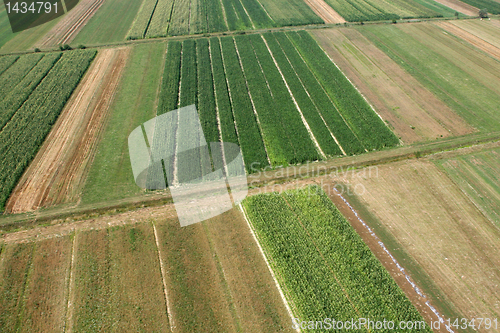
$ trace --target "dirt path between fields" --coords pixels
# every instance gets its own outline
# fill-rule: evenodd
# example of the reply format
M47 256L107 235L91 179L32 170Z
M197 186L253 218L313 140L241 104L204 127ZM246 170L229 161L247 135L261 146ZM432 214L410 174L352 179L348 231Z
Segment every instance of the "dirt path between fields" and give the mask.
M331 7L323 0L304 0L307 5L322 19L328 24L343 23L347 21L341 16Z
M0 243L21 243L44 240L47 239L66 236L78 231L93 230L98 230L118 226L140 223L149 223L153 220L159 220L177 217L174 206L171 204L163 206L157 207L140 208L136 210L118 214L98 217L98 218L82 220L68 223L64 220L54 220L50 226L41 227L5 234L0 239Z
M99 137L104 127L109 109L129 54L129 48L101 50L84 78L71 97L37 155L14 190L6 206L6 211L10 213L17 213L30 211L38 208L66 202L76 202L79 198L81 189L85 181L88 168L93 158Z
M71 42L97 11L104 2L106 0L81 0L76 6L43 37L33 46L39 48L59 45Z
M436 22L435 24L440 27L444 29L448 32L466 41L481 50L495 58L500 60L500 48L497 47L491 44L477 36L451 23L447 22Z
M477 17L479 13L479 9L468 4L462 2L458 0L435 0L435 1L456 11L463 14L470 16Z

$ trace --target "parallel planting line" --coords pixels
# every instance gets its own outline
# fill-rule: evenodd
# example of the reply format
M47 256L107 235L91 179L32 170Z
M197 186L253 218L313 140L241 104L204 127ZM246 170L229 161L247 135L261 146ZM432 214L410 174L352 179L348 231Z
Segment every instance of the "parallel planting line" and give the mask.
M280 46L287 60L297 77L309 98L316 108L317 111L324 124L331 136L334 140L344 156L346 156L347 155L345 151L338 140L329 127L322 114L317 104L312 97L309 92L307 88L292 62L291 62L289 57L286 53L285 48L283 47L278 39L276 39L276 41Z
M342 119L344 123L349 129L350 131L358 141L362 144L361 140L359 138L345 118L342 114L338 109L331 97L327 92L312 69L308 63L305 60L302 55L288 35L287 33L286 35L287 39L288 39L295 49L298 54L306 65L318 84L322 89L323 93L327 96L330 101L335 108L335 110ZM363 146L363 149L367 152L369 151ZM329 127L329 128L331 132L331 128Z
M158 239L157 230L155 225L154 222L152 222L157 250L159 263L160 263L160 267L162 278L163 287L165 299L167 314L168 315L170 331L173 332L175 327L175 324L168 295L168 291L166 281L166 271L163 264L161 252Z
M282 72L271 51L267 42L263 36L261 34L261 38L264 42L271 57L272 58L275 65L280 74L285 85L292 99L295 106L301 117L302 121L308 132L311 139L314 143L316 147L316 148L324 159L326 159L326 155L325 154L321 148L317 140L312 132L310 127L305 118L293 94L292 93L290 88Z

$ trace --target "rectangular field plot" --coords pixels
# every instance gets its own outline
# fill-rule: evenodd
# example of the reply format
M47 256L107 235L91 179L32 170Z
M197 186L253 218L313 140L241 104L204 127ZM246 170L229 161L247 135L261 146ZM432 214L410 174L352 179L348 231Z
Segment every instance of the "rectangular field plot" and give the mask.
M446 16L450 17L454 15L454 11L432 0L364 0L360 1L346 0L325 0L331 7L345 19L350 22L365 21L389 20L407 18L418 18L439 17Z
M180 227L177 219L156 222L156 227L161 254L166 274L166 281L169 303L169 312L177 331L182 332L235 332L239 331L254 332L291 332L291 320L288 315L270 274L247 225L242 215L236 208L215 218L186 227Z
M493 224L500 228L500 176L498 172L498 166L500 162L500 150L497 148L483 152L442 160L436 161L436 164L446 171L451 178L460 188L474 203Z
M79 50L63 53L50 53L43 56L35 55L26 55L19 58L7 69L0 75L0 85L12 84L13 88L9 90L2 90L0 97L0 153L2 157L0 164L0 211L4 210L5 203L20 177L37 152L73 91L76 87L94 58L96 51Z
M40 332L62 332L64 329L66 314L68 280L70 264L72 239L68 237L63 237L43 241L36 243L8 244L3 245L0 268L0 308L3 314L0 324L2 332L20 331L25 332L35 331Z
M127 331L165 331L169 329L157 250L151 224L140 224L130 226L86 232L76 235L76 254L74 272L74 293L70 296L73 304L71 325L74 331L97 331L102 330L109 331L111 327Z
M277 1L265 0L144 0L135 20L126 38L132 39L218 32L227 31L256 29L283 26L315 24L324 22L301 0L283 0Z
M410 25L364 27L357 30L371 41L443 102L471 125L481 131L494 131L499 129L500 113L500 62L484 53L480 52L473 46L447 33L433 24L419 23Z
M474 317L497 318L500 314L500 293L498 287L500 280L500 250L498 243L500 232L498 225L489 221L486 217L470 199L480 199L486 189L482 186L494 173L492 166L496 158L493 153L475 158L462 157L443 160L445 168L450 171L451 178L434 164L432 160L416 160L393 163L379 167L368 177L365 169L338 180L351 188L363 189L348 199L365 221L377 234L442 315L447 318ZM466 194L472 193L473 189L461 190L470 185L482 192L472 197ZM459 187L452 179L456 180L461 176L465 177ZM496 329L487 329L483 326L480 332L492 332ZM478 201L486 210L488 202ZM496 193L495 183L491 183L492 193Z
M247 171L254 172L269 165L273 167L323 159L329 156L351 155L398 145L399 141L396 137L317 44L305 31L297 33L281 33L232 37L212 38L208 41L203 39L169 43L167 53L162 89L160 94L158 114L193 104L197 105L202 127L208 142L220 141L238 143L242 149Z
M319 187L313 186L304 189L257 195L247 198L243 203L244 208L291 308L294 316L302 321L315 321L319 318L334 318L339 321L349 321L353 318L366 318L398 322L404 320L423 321L422 317L403 292L356 232ZM371 331L367 326L361 326L358 331ZM429 328L422 328L419 332L431 332Z
M352 82L376 109L379 114L389 123L404 143L409 143L471 133L475 130L463 120L449 107L416 79L407 72L396 62L379 49L356 29L341 28L339 29L321 29L312 33L326 52Z

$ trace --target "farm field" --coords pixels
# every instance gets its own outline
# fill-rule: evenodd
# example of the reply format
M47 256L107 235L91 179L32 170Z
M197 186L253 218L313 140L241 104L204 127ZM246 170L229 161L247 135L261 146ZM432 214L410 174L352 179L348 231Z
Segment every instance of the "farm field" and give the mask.
M399 0L393 0L389 1L383 0L365 0L361 1L343 0L325 0L331 7L347 21L351 22L389 20L408 18L450 17L454 15L455 11L437 2L430 0L411 0L407 1Z
M480 9L487 9L488 13L496 14L500 14L500 2L493 0L460 0L463 2L470 5Z
M407 25L363 27L356 29L402 67L407 72L411 75L468 123L481 131L495 131L499 129L498 122L500 116L498 112L500 103L500 63L495 59L479 51L471 45L453 36L443 33L443 30L432 24L421 23Z
M314 321L320 318L334 318L341 321L348 321L352 318L369 318L375 321L384 319L396 322L412 320L421 321L424 320L389 274L322 190L316 185L299 190L289 190L280 194L276 192L252 196L243 201L243 206L290 305L294 316L302 321ZM417 331L424 332L431 330L423 327ZM360 326L361 331L370 331L367 327Z
M48 33L35 43L34 47L42 48L47 47L70 43L80 31L88 22L104 2L104 0L82 0L51 29Z
M0 103L1 112L0 150L2 157L0 164L0 210L3 211L7 200L25 170L33 159L52 127L70 96L95 56L96 50L80 50L61 53L51 53L43 56L35 54L21 56L10 68L3 72L2 77L11 84L15 84L14 88L4 93L4 97Z
M4 317L0 323L3 331L20 326L24 330L42 329L54 331L89 331L121 329L128 331L167 331L174 325L177 332L210 331L234 331L244 327L247 332L292 331L288 315L262 256L240 211L235 209L209 221L183 229L166 206L152 209L148 209L87 221L75 222L72 226L56 225L44 229L39 241L31 242L23 238L27 233L13 233L3 240L0 262L0 293L2 312L12 314ZM31 315L31 302L38 302L40 309ZM35 322L34 318L47 318L46 322ZM39 312L52 309L42 317Z
M136 195L142 193L141 189L135 184L131 167L127 139L130 133L135 128L156 115L158 88L161 82L162 67L166 45L162 42L142 45L136 45L132 47L127 64L123 70L122 79L117 89L115 98L110 107L108 123L103 130L102 137L97 146L94 160L88 172L88 177L83 189L81 198L83 203L94 203ZM110 170L103 173L102 170Z
M106 0L99 9L75 37L71 45L77 45L82 44L87 46L89 45L102 44L125 41L129 30L138 12L141 5L141 1L131 0Z
M10 213L25 212L61 203L76 202L80 199L81 191L94 156L97 142L108 117L108 111L113 99L129 54L129 48L103 50L99 53L83 79L80 85L69 100L37 155L26 171L11 195L6 206L6 211Z
M405 144L426 140L432 140L450 136L464 135L472 132L473 128L469 125L416 79L413 77L357 30L341 28L343 29L317 30L312 33L325 51L376 109L401 139Z
M500 160L500 149L494 148L475 153L451 158L439 159L434 162L449 175L453 181L461 190L488 219L495 227L500 228L500 185L497 165Z
M236 0L222 0L218 1L198 0L145 0L126 38L131 39L205 33L214 32L255 29L285 26L325 23L306 3L301 0L289 0L285 2L266 0L246 0L242 1Z
M466 41L475 47L482 51L499 60L500 60L500 39L498 34L500 33L500 26L496 26L489 21L474 21L467 22L465 21L453 22L436 22L435 24L450 33Z
M355 195L351 195L347 198L364 219L388 247L393 254L427 295L431 301L446 318L471 318L484 317L497 318L499 314L500 295L497 286L500 281L500 274L498 270L500 258L498 243L500 232L497 225L492 224L451 179L430 160L423 159L391 163L377 168L369 174L363 170L346 175L332 181L360 189ZM484 328L478 331L490 332Z
M305 32L296 32L232 37L211 38L207 46L207 40L169 42L164 79L164 83L160 98L158 114L192 104L197 104L204 132L210 134L208 140L232 142L237 138L242 150L248 171L255 171L268 165L277 166L321 159L326 156L351 155L398 144L398 140L310 36ZM200 76L208 71L211 75L205 79ZM197 62L197 75L193 68ZM217 112L212 112L215 102ZM220 122L220 128L213 127ZM294 132L293 139L289 134Z
M459 0L437 0L435 1L447 7L452 9L457 12L461 13L467 16L477 17L479 13L479 9Z

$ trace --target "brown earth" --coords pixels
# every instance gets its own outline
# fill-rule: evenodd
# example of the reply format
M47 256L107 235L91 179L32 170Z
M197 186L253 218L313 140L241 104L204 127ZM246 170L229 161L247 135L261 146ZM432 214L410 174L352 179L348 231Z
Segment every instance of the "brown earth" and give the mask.
M36 248L33 256L32 271L29 277L29 282L25 296L25 306L21 331L30 332L63 332L64 330L66 303L67 283L68 274L70 267L72 242L70 237L61 237L43 241L36 244Z
M479 9L470 5L465 3L458 0L435 0L435 1L452 9L458 12L466 15L469 16L477 17L479 14Z
M455 25L448 22L436 22L435 24L440 27L444 29L448 32L466 41L472 45L485 52L495 58L500 60L500 48L497 47L491 44L477 36L474 35Z
M327 30L315 30L313 34L330 57L368 100L382 117L387 120L404 143L409 143L471 133L474 129L409 74L356 30L352 29L331 29Z
M500 22L496 20L457 20L453 21L447 21L461 29L466 31L471 34L500 49L500 24L496 25L494 24Z
M78 4L43 37L33 46L36 48L49 47L69 43L75 38L78 33L87 23L97 11L104 2L104 0L81 0Z
M307 5L322 19L328 24L343 23L347 21L341 16L331 7L323 0L304 0Z
M393 163L379 167L369 175L361 171L353 173L339 180L351 186L357 186L358 192L356 196L362 205L379 220L383 227L424 271L445 297L445 299L431 299L431 303L451 305L463 318L498 318L500 314L500 249L498 242L500 231L492 225L454 183L431 162L426 160L413 160ZM418 283L419 277L414 278Z
M78 200L90 164L93 159L99 136L105 126L109 108L120 80L122 71L128 58L129 49L110 49L100 51L81 83L72 95L42 147L14 190L6 205L6 211L12 213L26 212L41 207L67 202L74 202Z

